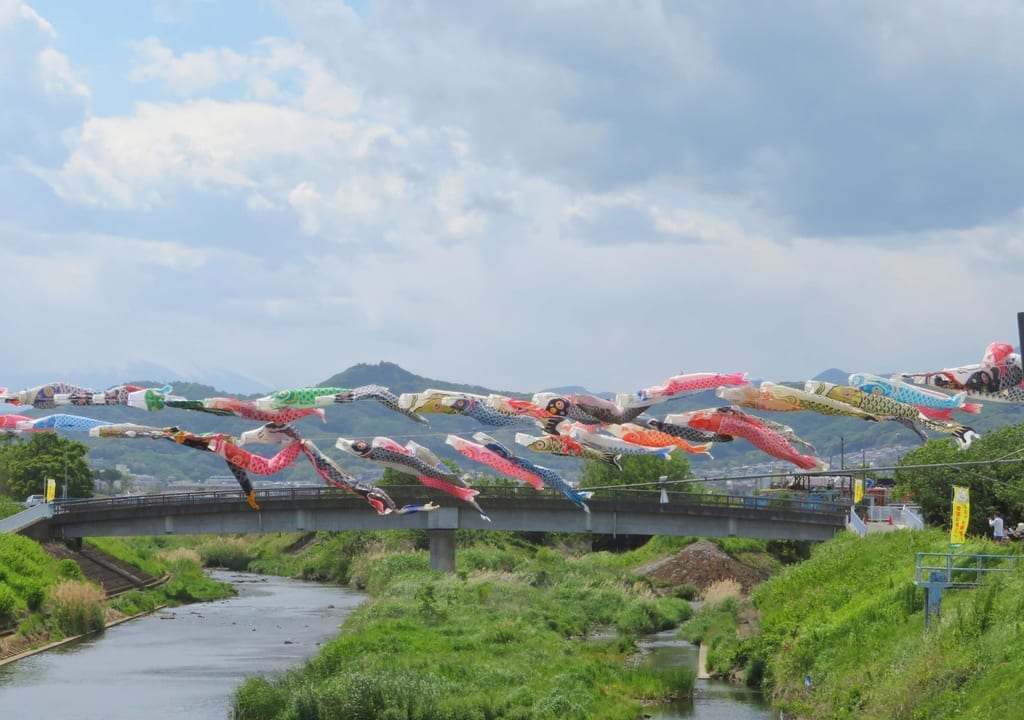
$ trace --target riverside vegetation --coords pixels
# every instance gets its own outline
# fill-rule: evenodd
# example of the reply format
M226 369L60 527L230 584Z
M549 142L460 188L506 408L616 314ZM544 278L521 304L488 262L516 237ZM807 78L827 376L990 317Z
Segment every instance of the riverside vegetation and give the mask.
M347 583L368 592L368 601L345 620L338 638L325 646L311 662L276 679L250 678L235 692L232 715L239 720L273 720L335 717L378 718L563 718L636 720L644 704L692 694L695 673L692 668L654 669L630 661L640 635L675 626L691 616L687 600L659 592L646 578L633 574L630 569L680 546L678 541L653 541L639 551L616 555L534 545L512 534L460 532L456 574L430 571L425 533L402 533L344 533L319 537L298 562L297 574ZM241 563L245 550L221 548ZM246 567L261 567L258 549Z
M55 560L38 543L18 534L0 533L0 631L0 657L8 656L66 638L102 630L110 622L164 605L216 599L231 596L231 586L214 581L203 573L199 554L182 548L145 557L124 541L107 540L95 543L113 554L134 563L151 574L168 578L160 587L142 591L131 591L109 600L98 585L86 581L77 563L69 559Z
M974 538L955 550L956 554L1007 554L1006 572L987 575L981 588L943 591L941 618L932 618L928 631L924 627L924 592L913 584L917 552L950 553L948 532L932 529L923 531L903 530L860 538L850 532L815 547L809 560L786 568L755 588L748 600L731 599L705 608L685 629L689 636L709 645L708 666L717 676L741 676L754 685L763 685L771 694L773 705L790 720L941 720L948 718L985 720L1018 716L1024 700L1022 641L1024 637L1024 568L1010 559L1019 549ZM744 617L757 616L757 631L741 633Z
M639 718L646 704L693 692L693 671L652 672L635 660L635 637L682 623L684 637L707 645L710 673L763 688L788 720L906 720L1009 717L1024 701L1020 652L1024 604L1024 568L1011 564L1018 549L974 537L955 552L1007 555L1006 572L989 575L981 588L945 591L942 616L924 630L924 592L913 584L916 552L949 553L948 532L932 529L920 531L899 530L860 538L849 532L814 546L808 560L782 567L745 597L727 582L705 591L703 609L691 619L689 605L680 597L694 590L659 587L634 569L686 547L694 538L655 538L639 549L623 553L589 552L567 535L537 545L516 534L460 532L456 574L429 571L425 532L273 534L240 538L164 536L102 543L102 549L139 564L185 556L208 565L342 583L368 592L368 600L344 622L339 635L305 666L274 678L248 678L237 690L232 701L235 720L302 720L306 718ZM49 574L23 573L54 589L74 571L47 558L33 542L12 535L4 539ZM16 581L18 607L60 602L60 593L30 591ZM749 550L751 541L716 540L731 553ZM10 573L11 562L5 554L0 563Z

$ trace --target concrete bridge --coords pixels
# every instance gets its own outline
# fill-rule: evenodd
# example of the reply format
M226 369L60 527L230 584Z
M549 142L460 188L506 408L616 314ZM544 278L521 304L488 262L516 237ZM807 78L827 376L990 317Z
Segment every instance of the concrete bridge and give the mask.
M558 494L522 488L484 488L476 499L491 518L490 523L462 502L420 486L407 488L388 486L388 492L397 499L405 497L436 501L442 508L431 512L380 516L361 499L348 492L326 487L256 490L260 511L251 510L238 491L187 493L57 502L35 513L39 516L16 530L37 540L116 536L177 534L225 534L278 532L410 529L428 531L431 567L451 572L455 566L455 531L459 529L623 535L726 536L814 541L828 540L845 528L850 504L795 499L650 491L602 491L601 497L589 500L590 514L584 513Z

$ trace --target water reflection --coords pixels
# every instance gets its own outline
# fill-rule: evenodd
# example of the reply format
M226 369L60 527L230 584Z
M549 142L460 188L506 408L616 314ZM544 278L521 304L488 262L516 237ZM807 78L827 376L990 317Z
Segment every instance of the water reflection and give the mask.
M228 600L179 607L116 626L97 636L0 667L0 703L5 717L27 720L219 720L228 719L232 692L248 675L272 675L305 662L316 653L320 644L336 636L338 627L346 615L363 600L362 595L339 587L240 573L215 573L216 578L234 583L240 594Z
M775 720L770 707L759 691L725 682L706 679L697 679L693 699L650 708L646 711L653 720L679 720L684 718L702 720ZM698 648L686 641L676 638L677 630L670 630L658 634L640 643L649 654L646 662L659 667L669 667L681 665L697 668Z

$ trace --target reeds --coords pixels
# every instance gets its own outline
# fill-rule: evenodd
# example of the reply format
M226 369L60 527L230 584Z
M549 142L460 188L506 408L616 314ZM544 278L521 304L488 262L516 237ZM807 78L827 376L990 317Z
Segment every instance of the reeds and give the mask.
M105 622L105 595L102 589L90 583L74 580L67 580L49 588L50 615L57 628L66 635L80 635L103 629Z

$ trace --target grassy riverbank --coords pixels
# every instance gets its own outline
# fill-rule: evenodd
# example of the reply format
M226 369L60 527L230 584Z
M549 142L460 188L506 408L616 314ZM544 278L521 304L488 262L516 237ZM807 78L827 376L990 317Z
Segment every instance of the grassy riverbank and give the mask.
M536 720L559 718L636 720L644 703L692 693L694 673L689 667L657 672L631 663L636 636L677 625L691 615L687 601L657 593L647 580L626 570L657 556L655 548L615 557L606 553L574 554L546 547L536 547L505 534L494 534L484 542L463 539L454 575L430 571L427 550L417 548L417 537L410 533L400 542L393 533L386 536L343 534L322 540L337 552L309 554L318 558L334 557L349 583L368 590L371 598L345 621L340 634L306 666L276 679L250 678L239 688L234 699L234 716L240 720L267 720L333 717L360 718L518 718Z
M755 684L763 679L776 707L792 720L941 720L948 718L987 720L994 717L1009 717L1024 704L1024 654L1024 565L987 577L982 588L943 591L942 617L932 619L928 632L924 628L924 592L913 584L917 552L949 553L948 533L938 530L886 532L862 538L847 533L816 547L809 561L789 567L755 589L748 602L723 603L702 613L693 624L710 644L709 663L720 674L742 674ZM954 551L965 554L1014 554L1017 548L972 540ZM735 629L753 614L758 616L743 638Z
M167 576L166 582L154 589L127 592L109 601L99 585L87 581L77 563L72 559L57 560L47 553L39 543L19 535L6 533L0 536L0 657L5 657L66 638L98 631L122 617L148 611L160 606L228 597L233 592L230 586L215 581L203 574L199 554L184 549L148 553L125 541L105 540L96 543L108 552L135 564L156 577Z

